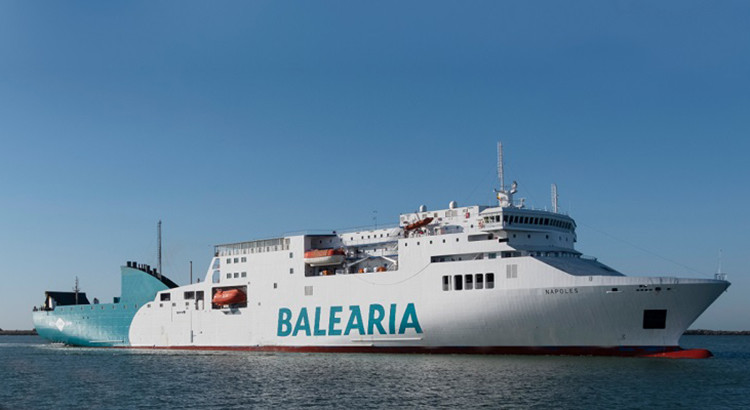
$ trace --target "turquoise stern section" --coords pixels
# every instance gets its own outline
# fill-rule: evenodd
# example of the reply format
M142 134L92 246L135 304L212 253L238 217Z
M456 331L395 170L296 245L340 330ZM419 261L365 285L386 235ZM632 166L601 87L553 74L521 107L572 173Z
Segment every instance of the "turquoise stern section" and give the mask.
M144 271L134 268L123 266L121 270L121 296L118 303L57 306L54 310L41 310L33 312L33 320L36 330L40 336L51 341L70 345L96 347L129 346L129 328L135 314L144 304L153 301L158 291L170 289L164 282Z

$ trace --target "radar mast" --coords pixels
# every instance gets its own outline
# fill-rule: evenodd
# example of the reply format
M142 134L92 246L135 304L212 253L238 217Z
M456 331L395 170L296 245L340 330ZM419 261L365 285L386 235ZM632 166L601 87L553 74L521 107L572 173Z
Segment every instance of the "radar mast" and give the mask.
M513 207L513 194L517 192L517 182L514 180L509 191L505 189L504 178L504 171L503 154L502 143L498 142L497 146L498 154L498 177L500 185L500 190L495 190L497 199L500 207Z

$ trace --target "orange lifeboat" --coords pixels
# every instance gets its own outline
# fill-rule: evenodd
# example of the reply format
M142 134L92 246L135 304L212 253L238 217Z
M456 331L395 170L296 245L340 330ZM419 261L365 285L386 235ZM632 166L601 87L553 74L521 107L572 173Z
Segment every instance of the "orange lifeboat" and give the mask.
M405 230L408 231L420 228L427 225L431 223L434 219L433 217L427 217L423 219L410 224L405 227Z
M304 252L304 259L306 263L312 266L320 266L339 265L344 261L346 253L344 249L319 249L317 250L312 250Z
M246 294L242 290L238 289L232 289L222 290L217 290L212 299L212 303L217 305L224 306L245 303L246 301Z

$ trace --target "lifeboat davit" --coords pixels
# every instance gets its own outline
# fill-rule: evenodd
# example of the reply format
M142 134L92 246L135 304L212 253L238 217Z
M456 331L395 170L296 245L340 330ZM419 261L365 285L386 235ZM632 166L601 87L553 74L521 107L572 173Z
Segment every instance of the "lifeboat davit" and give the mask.
M431 223L434 219L433 217L427 217L423 219L410 224L405 227L405 230L408 231L420 228L427 225Z
M312 266L320 266L339 265L345 260L345 253L344 249L320 249L318 250L312 250L304 252L304 262Z
M217 305L224 306L245 303L246 301L246 294L242 290L238 289L230 289L222 290L217 290L212 299L212 303Z

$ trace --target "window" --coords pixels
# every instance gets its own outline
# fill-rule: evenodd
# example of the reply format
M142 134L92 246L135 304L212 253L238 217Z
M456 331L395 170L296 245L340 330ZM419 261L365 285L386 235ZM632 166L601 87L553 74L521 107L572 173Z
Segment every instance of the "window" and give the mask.
M242 257L241 260L241 262L247 262L247 258L246 257Z
M485 275L486 281L486 289L490 289L494 288L494 273L488 273Z
M171 294L169 293L162 293L160 296L160 300L163 301L170 301L171 299Z
M457 290L462 290L463 288L463 279L462 275L454 275L454 289Z
M293 252L291 252L290 251L289 256L290 259L293 258Z
M475 277L475 289L483 289L483 274L476 274Z
M465 289L468 290L472 290L473 288L473 275L469 274L466 274L465 277Z
M277 283L274 283L273 286L274 289L277 289Z
M197 291L196 294L196 300L200 300L200 301L204 300L204 291Z
M230 264L231 262L231 258L227 258L226 261L227 264Z
M518 265L516 264L508 264L510 265L506 265L506 278L508 279L517 278Z
M233 276L232 275L231 273L227 273L226 275L227 279L229 279Z
M239 262L239 258L234 258L233 263L238 263Z
M220 279L220 271L218 270L214 270L212 276L212 283L219 283Z
M442 277L443 289L445 291L449 291L450 289L450 276L446 275Z
M186 300L190 300L195 298L195 292L193 291L188 291L184 292L184 299Z
M220 266L220 260L221 259L217 258L215 259L213 264L212 269L218 269Z
M238 278L239 277L239 273L237 272L236 272L232 275L234 275L234 278Z
M294 268L290 268L289 271L290 274L293 274L294 272Z

